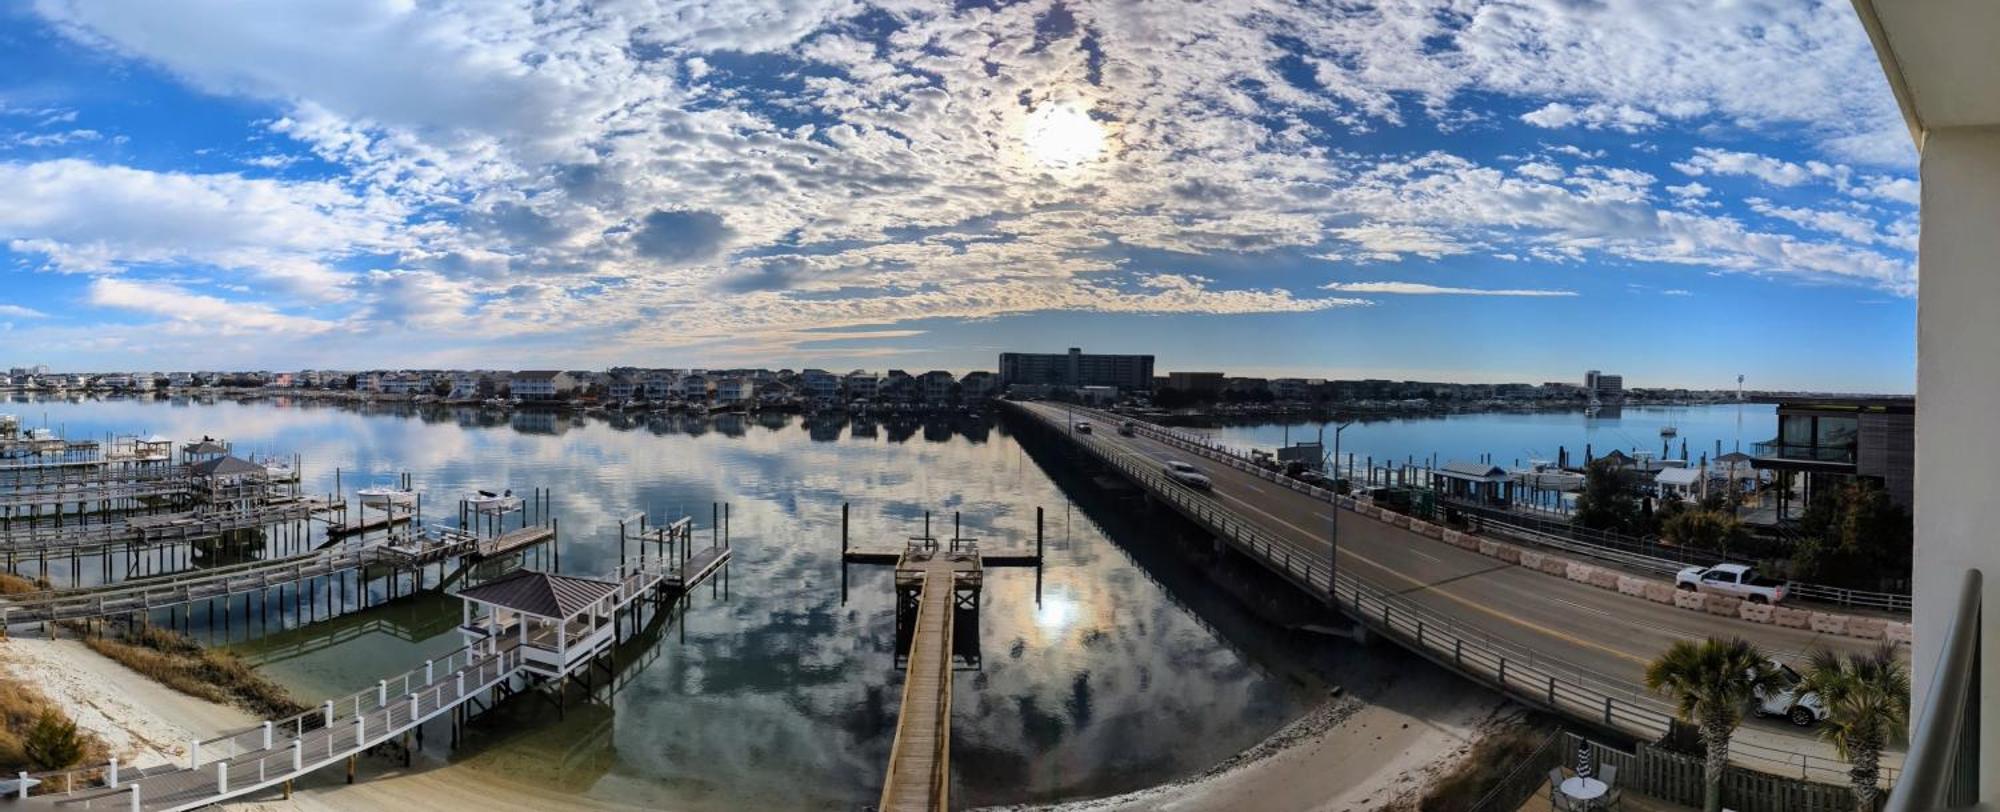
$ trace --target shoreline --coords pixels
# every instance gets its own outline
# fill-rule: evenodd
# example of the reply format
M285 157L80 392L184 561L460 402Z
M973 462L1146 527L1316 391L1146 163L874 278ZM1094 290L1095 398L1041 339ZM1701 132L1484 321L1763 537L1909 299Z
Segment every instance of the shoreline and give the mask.
M1331 692L1326 700L1256 744L1195 775L1137 791L1101 798L988 807L995 812L1118 812L1155 809L1188 812L1250 808L1311 810L1413 808L1432 779L1455 766L1481 737L1513 716L1507 701L1441 670L1355 663L1355 690ZM101 736L123 763L141 768L179 762L187 756L188 742L254 726L259 721L241 709L181 694L72 640L0 639L0 670L37 685L82 727ZM535 812L559 809L627 809L639 807L507 779L506 774L421 754L409 769L378 759L363 759L363 778L348 786L339 770L324 770L299 781L291 801L280 800L275 790L222 804L225 808L251 810L364 810L386 808L424 808Z

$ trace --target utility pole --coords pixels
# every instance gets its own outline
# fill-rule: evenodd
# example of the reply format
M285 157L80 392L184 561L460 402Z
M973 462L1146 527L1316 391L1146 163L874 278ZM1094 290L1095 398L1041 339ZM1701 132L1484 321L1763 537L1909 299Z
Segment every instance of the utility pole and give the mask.
M1345 429L1353 424L1352 420L1336 424L1333 452L1334 471L1331 507L1329 514L1329 589L1328 593L1329 602L1337 605L1337 588L1338 520L1340 513L1340 477L1338 468L1341 436ZM1323 440L1324 426L1321 426L1321 448L1324 448Z

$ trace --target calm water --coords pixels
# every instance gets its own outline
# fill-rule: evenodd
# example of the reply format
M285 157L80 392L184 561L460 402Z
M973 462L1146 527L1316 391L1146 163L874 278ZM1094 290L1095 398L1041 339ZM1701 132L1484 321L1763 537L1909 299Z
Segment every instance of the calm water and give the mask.
M1192 565L1157 550L1160 540L1096 504L1073 505L1000 424L976 419L888 424L809 423L799 418L623 421L443 410L362 412L321 404L11 403L26 422L62 424L71 437L121 432L225 436L244 451L301 452L310 492L331 492L336 467L347 490L408 470L431 505L446 505L471 488L550 486L563 534L562 571L595 575L616 566L616 519L642 509L656 520L691 512L705 535L712 502L728 502L734 548L726 599L702 588L685 615L620 655L620 685L603 706L572 706L560 722L550 705L528 698L503 705L455 756L467 769L502 771L608 800L702 808L844 808L873 803L891 742L902 677L895 669L891 574L886 568L851 567L844 604L838 552L840 504L852 501L855 544L892 546L919 532L927 508L947 536L953 510L989 549L1032 549L1035 507L1047 508L1048 559L1039 594L1033 570L989 571L979 625L981 667L959 676L954 711L955 798L969 804L1105 794L1193 774L1259 740L1297 715L1325 688L1303 656L1340 656L1334 644L1295 645L1200 579ZM348 692L456 647L457 601L432 594L271 636L242 646L244 653L306 700Z
M1556 460L1559 447L1567 447L1572 460L1581 461L1587 444L1596 456L1612 451L1663 453L1660 427L1671 424L1679 431L1666 450L1678 458L1685 442L1689 460L1732 450L1750 451L1751 444L1768 440L1777 435L1774 404L1726 404L1685 407L1631 407L1605 410L1593 418L1580 412L1497 413L1401 418L1354 423L1341 436L1342 457L1352 453L1358 467L1372 454L1378 466L1386 461L1429 460L1434 454L1439 464L1455 459L1475 460L1488 453L1494 463L1510 467L1533 460ZM1235 447L1272 449L1290 442L1314 441L1323 425L1316 420L1288 424L1275 423L1195 429ZM1328 451L1332 446L1332 428L1324 430Z

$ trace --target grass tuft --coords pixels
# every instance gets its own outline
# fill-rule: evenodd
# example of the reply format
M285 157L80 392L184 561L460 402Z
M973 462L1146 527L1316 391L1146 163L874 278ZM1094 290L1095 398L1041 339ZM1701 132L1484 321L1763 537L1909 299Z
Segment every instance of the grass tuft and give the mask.
M285 689L257 672L232 654L205 648L182 634L159 627L146 627L123 639L100 637L84 641L91 649L171 688L191 696L218 703L233 703L263 718L278 718L304 712L310 708L293 699Z

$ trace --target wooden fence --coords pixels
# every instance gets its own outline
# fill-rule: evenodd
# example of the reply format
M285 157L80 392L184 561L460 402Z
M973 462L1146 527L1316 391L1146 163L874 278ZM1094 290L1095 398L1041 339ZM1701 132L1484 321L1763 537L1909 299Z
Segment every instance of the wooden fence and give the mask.
M1629 791L1681 805L1700 808L1704 799L1703 758L1673 752L1642 742L1630 753L1565 731L1562 752L1568 754L1565 765L1573 767L1573 759L1581 747L1588 746L1592 765L1617 765L1619 783ZM1850 812L1855 807L1851 787L1780 777L1731 765L1723 778L1723 802L1726 808L1740 812Z

